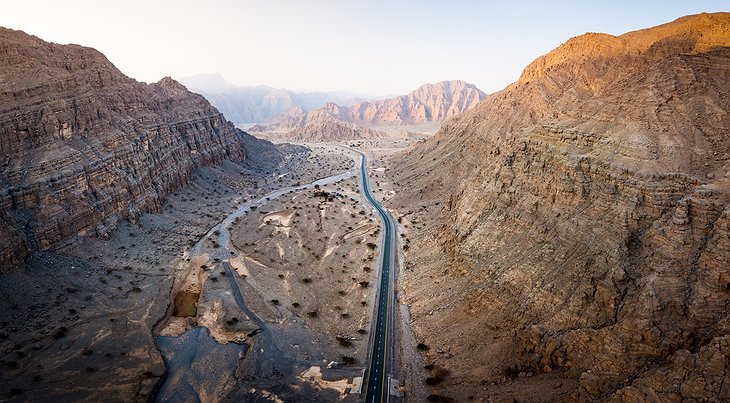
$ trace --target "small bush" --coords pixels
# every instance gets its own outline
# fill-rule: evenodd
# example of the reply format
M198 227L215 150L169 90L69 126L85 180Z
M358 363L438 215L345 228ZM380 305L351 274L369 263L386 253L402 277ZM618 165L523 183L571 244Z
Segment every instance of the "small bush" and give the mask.
M516 378L521 371L520 367L516 365L511 365L503 370L503 375L508 379L512 379Z
M58 339L62 338L66 336L68 332L68 328L64 326L60 326L52 335L53 340L54 339Z
M336 339L340 345L340 346L345 347L351 347L353 344L348 338L340 336L339 335Z

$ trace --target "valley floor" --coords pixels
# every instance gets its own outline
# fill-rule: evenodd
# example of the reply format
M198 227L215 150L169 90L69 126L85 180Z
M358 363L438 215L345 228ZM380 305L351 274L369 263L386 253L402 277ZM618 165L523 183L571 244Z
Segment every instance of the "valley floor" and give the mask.
M197 170L187 186L171 194L159 213L142 215L136 223L120 222L107 240L82 236L53 252L35 253L25 267L0 277L0 359L5 369L0 378L1 397L13 400L102 400L114 395L120 401L156 399L160 400L215 399L223 397L238 400L272 399L359 400L356 390L365 367L376 286L380 225L361 195L352 153L341 147L310 145L309 149L295 147L278 167L227 163ZM381 154L391 153L410 143L390 140L375 144L346 144L374 153L371 183L377 195L393 195L382 179ZM329 182L305 187L316 179L346 173ZM272 195L275 189L292 189Z

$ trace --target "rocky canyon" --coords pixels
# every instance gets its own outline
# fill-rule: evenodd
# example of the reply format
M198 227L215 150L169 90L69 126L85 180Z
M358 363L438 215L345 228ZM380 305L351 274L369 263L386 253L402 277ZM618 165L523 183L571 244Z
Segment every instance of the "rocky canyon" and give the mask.
M574 31L524 61L535 59L488 94L463 79L426 84L405 95L366 100L347 91L295 91L266 86L234 86L217 74L138 82L114 66L120 54L72 44L56 44L21 31L0 28L0 399L15 401L490 402L729 402L730 396L730 12L692 14L664 24L616 35ZM183 41L186 65L170 69L188 73L213 60L242 81L264 70L282 86L300 75L335 87L342 76L366 82L356 71L380 71L382 88L411 88L441 79L388 80L401 53L421 57L414 66L475 74L471 60L450 56L446 17L415 33L402 17L397 25L406 35L382 44L382 31L330 31L317 41L319 9L292 36L283 22L269 33L251 12L240 23L256 35L237 38L226 55L203 29L167 36L165 54L172 61L176 41ZM478 37L482 25L465 23L459 40L492 49ZM259 50L235 65L236 47ZM328 66L313 76L314 62L324 57ZM378 46L355 47L363 36ZM330 53L306 53L315 43ZM166 16L177 22L178 8ZM216 35L230 28L221 22Z

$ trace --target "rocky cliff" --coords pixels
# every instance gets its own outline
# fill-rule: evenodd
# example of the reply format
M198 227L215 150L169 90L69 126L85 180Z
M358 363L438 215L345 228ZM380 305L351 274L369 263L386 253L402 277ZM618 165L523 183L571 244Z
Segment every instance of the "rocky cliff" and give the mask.
M426 84L406 95L388 99L361 102L352 106L349 111L349 116L352 121L372 125L414 125L428 123L438 124L473 107L487 95L473 85L460 80L454 80L430 84Z
M478 106L447 122L436 136L398 160L392 177L404 190L391 203L405 224L409 247L403 277L404 301L409 304L417 336L431 347L427 360L453 374L437 387L441 394L456 396L485 392L482 385L493 383L492 390L508 390L499 386L505 376L538 374L507 396L525 397L531 381L543 390L541 398L566 400L538 382L555 381L555 391L574 381L573 398L625 401L678 401L684 399L723 401L729 398L730 273L730 13L688 16L668 24L623 35L588 34L574 38L527 66L519 81L485 99Z
M30 249L46 250L79 234L97 234L103 238L120 217L134 221L140 212L157 211L168 192L185 183L194 168L228 159L241 160L245 158L247 148L267 145L237 129L201 96L188 92L186 88L169 78L148 85L126 77L96 50L75 45L56 45L24 33L2 28L0 32L0 183L0 270L5 270L23 260Z
M424 130L434 132L442 122L473 107L486 95L473 85L462 81L455 80L423 85L409 94L387 99L360 102L350 107L342 107L331 101L321 108L307 113L300 109L294 109L281 116L271 125L254 127L254 130L262 132L270 131L285 132L288 139L303 141L337 141L355 139L365 139L392 136L404 136L408 129Z

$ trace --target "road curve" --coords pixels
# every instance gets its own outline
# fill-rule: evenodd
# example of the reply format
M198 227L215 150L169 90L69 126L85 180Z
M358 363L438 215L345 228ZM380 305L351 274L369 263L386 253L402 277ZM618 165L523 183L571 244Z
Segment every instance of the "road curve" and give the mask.
M395 265L394 251L395 247L395 224L393 218L380 204L373 195L370 189L367 172L367 158L363 153L353 150L361 155L361 169L362 191L367 200L377 211L383 224L384 232L381 254L382 259L381 264L379 288L371 336L371 342L365 399L366 402L384 402L389 400L389 392L390 376L392 372L394 332L393 328L394 316L391 312L393 308L392 270Z

